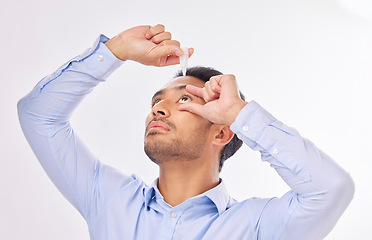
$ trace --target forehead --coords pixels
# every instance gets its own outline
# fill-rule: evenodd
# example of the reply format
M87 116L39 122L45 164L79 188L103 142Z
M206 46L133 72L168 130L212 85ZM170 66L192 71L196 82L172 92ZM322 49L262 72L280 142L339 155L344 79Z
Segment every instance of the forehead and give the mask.
M162 90L165 90L175 88L179 86L188 85L193 85L199 87L204 87L205 84L206 83L201 80L197 78L189 76L182 76L176 78L165 85Z

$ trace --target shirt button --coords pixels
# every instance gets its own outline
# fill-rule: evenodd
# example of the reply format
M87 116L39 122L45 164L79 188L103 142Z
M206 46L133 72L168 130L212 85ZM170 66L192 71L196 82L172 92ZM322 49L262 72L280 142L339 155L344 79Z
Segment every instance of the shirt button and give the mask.
M278 149L274 149L273 152L274 154L278 154L279 153Z
M237 138L241 140L242 140L242 135L241 134L237 134Z
M173 210L170 214L172 218L175 218L177 215L178 214L174 211Z
M246 126L243 126L242 130L243 128L243 131L247 132L249 129L249 127L245 125Z
M102 55L98 55L97 59L98 61L102 61L103 60L103 56Z

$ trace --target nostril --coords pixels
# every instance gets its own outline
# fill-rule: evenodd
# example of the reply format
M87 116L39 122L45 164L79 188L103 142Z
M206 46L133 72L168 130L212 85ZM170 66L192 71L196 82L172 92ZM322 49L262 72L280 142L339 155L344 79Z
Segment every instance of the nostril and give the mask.
M162 115L165 115L165 112L161 111L157 110L159 111L156 112Z

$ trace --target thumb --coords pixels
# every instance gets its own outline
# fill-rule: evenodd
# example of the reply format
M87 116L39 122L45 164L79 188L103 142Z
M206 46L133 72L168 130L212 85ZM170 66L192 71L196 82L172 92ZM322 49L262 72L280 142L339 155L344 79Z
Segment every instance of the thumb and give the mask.
M171 55L175 55L179 56L182 54L182 50L178 47L173 45L167 45L163 46L158 46L152 49L152 50L150 53L151 56L155 58L159 58L164 57Z
M203 109L203 105L195 103L182 103L178 108L179 110L184 111L188 111L192 113L196 114L204 118Z

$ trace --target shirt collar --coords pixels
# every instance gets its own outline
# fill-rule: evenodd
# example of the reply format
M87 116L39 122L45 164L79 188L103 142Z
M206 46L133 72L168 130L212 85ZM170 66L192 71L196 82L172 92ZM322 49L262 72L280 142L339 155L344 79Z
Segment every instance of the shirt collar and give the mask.
M227 208L230 198L223 180L221 178L221 180L220 184L204 193L215 205L218 211L219 215L221 215Z
M156 196L155 191L155 187L157 190L157 186L158 178L157 179L156 178L148 188L144 190L145 192L144 191L145 199L145 208L148 209L150 202L154 199L155 199Z
M228 206L230 198L223 180L221 178L221 180L220 184L213 188L197 196L193 197L194 199L203 197L205 196L209 198L215 205L218 211L219 215L220 215L225 211ZM161 196L161 195L157 187L158 178L146 189L144 193L145 197L145 208L147 209L149 206L151 201L157 197L155 196Z

